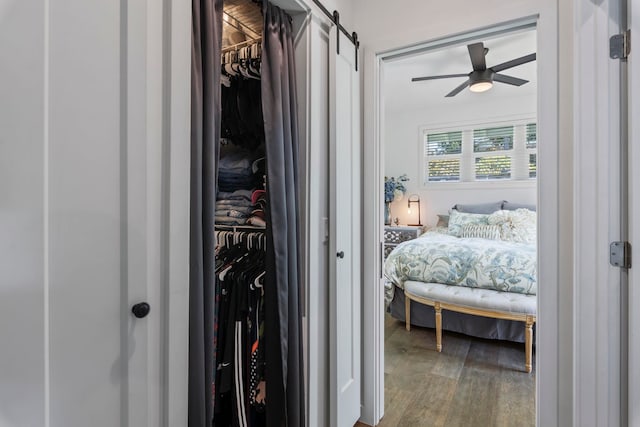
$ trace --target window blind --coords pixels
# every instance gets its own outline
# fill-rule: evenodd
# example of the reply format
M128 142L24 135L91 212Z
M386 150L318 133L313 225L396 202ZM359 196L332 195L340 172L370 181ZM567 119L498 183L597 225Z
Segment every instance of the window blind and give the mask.
M473 131L473 147L475 153L481 152L498 151L510 150L513 149L514 135L514 126L507 126L505 127L500 127L481 129L477 129Z
M429 133L428 129L423 131L423 158L424 184L439 182L461 182L513 180L526 180L537 177L537 123L523 123L514 125L489 126L481 128Z
M424 147L425 157L426 182L455 181L460 181L460 156L462 152L462 131L453 131L451 132L424 134Z
M475 158L475 174L476 180L503 179L510 179L511 175L511 156L485 156Z
M537 177L537 154L530 154L529 157L529 178L533 178Z
M460 181L460 159L443 159L441 160L432 160L428 162L428 182L451 181Z
M431 156L451 154L460 154L462 149L462 131L455 131L453 132L438 133L432 134L427 134L425 150L427 155Z
M537 126L535 123L531 123L526 125L526 148L529 149L535 149L537 146Z

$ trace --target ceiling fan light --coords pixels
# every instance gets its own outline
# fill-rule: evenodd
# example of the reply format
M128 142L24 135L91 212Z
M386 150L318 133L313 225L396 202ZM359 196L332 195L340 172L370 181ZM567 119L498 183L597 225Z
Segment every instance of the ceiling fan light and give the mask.
M474 83L469 86L470 91L478 93L480 92L484 92L492 88L493 84L491 81L480 81Z

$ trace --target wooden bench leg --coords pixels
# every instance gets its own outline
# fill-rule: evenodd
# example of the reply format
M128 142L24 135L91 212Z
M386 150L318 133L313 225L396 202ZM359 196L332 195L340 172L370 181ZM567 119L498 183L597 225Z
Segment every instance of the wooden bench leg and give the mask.
M442 346L442 321L441 306L439 302L436 302L434 305L435 314L436 332L436 348L438 352L441 352Z
M534 321L532 316L527 316L525 324L525 369L528 374L532 371L532 352L533 330L533 325Z
M410 305L411 301L409 296L405 291L405 320L406 330L410 332Z

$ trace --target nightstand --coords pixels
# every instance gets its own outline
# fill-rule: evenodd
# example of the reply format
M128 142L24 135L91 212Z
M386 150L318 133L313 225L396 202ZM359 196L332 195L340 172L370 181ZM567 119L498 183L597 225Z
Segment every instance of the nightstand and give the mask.
M419 236L422 232L423 226L384 226L384 239L383 262L391 252L399 243L413 239Z

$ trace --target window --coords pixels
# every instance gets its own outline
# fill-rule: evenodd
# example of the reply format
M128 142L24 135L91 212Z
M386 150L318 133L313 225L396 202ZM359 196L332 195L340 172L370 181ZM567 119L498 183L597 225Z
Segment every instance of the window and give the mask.
M510 179L511 175L511 158L508 156L488 156L484 157L475 157L475 174L476 180L483 179Z
M462 131L453 131L455 132L438 133L434 133L426 135L425 150L426 169L428 170L428 178L430 182L441 181L460 181L460 156L462 148Z
M513 149L514 127L512 126L505 127L478 129L473 131L473 140L474 152L500 151L504 151Z
M537 174L537 152L536 154L537 146L537 125L534 123L530 123L526 125L526 149L529 155L529 178L536 178Z
M529 177L534 179L537 175L537 154L530 154L529 157Z
M440 182L474 182L536 179L537 169L537 129L535 123L516 123L516 124L493 126L473 126L463 129L433 132L428 130L423 130L424 154L424 184Z
M534 123L530 123L526 125L526 148L528 149L533 148L534 150L537 146L537 125Z
M510 179L512 164L510 154L514 146L514 127L512 126L492 128L478 129L473 130L473 147L475 162L475 180L487 180ZM486 153L484 154L475 154L477 153ZM502 155L495 155L499 153Z

